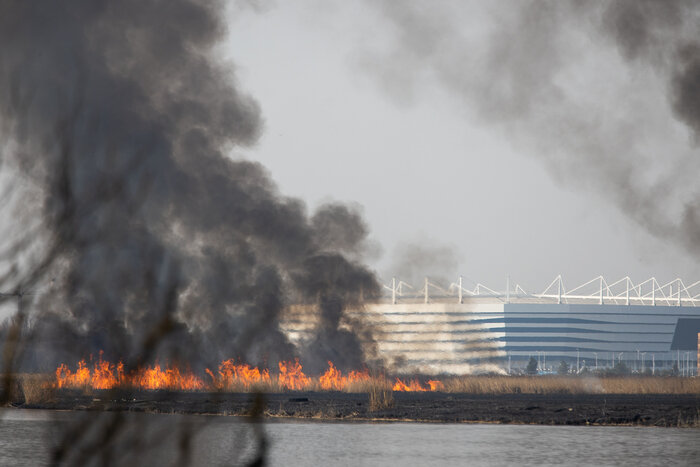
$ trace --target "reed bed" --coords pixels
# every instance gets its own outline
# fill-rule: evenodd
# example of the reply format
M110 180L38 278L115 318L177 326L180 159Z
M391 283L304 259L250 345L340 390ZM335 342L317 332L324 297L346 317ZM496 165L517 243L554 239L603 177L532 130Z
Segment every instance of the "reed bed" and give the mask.
M367 391L369 402L369 408L370 412L375 412L391 408L395 405L395 402L393 392L388 385L378 384L367 386Z
M290 388L281 383L275 376L268 379L252 383L238 379L204 381L201 387L191 391L208 391L226 393L271 393L301 391L336 391L348 393L367 393L378 388L382 390L391 390L393 383L388 379L382 376L371 377L366 379L344 382L340 389L325 389L317 377L311 377L302 387ZM86 383L78 385L72 384L65 386L65 389L79 390L86 394L94 394L97 389L89 379ZM49 375L37 375L32 375L32 381L41 379L43 388L57 389L56 380ZM138 388L129 383L122 383L106 389L133 390ZM170 387L166 385L157 389L169 391L183 391L183 389L176 386ZM31 384L31 389L40 388L35 384ZM146 390L148 388L139 388Z
M442 384L436 392L489 395L508 394L683 394L700 394L700 378L693 378L670 376L601 376L594 375L564 376L532 376L475 375L471 376L458 376L402 378L403 382L416 379L423 388L428 389L427 380L439 380ZM39 374L20 374L15 377L16 388L15 392L24 396L28 404L45 402L55 397L56 386L55 379L51 375ZM237 380L229 381L224 384L206 383L197 391L215 391L224 393L243 392L254 392L271 393L295 391L282 385L274 375L267 380L251 384ZM347 393L369 394L390 401L389 395L396 379L379 374L366 379L346 382L341 389L332 389ZM312 377L304 386L295 389L299 391L325 391L318 378ZM83 386L69 386L75 390L81 390L86 394L94 394L96 389L87 384ZM119 386L114 389L136 389L130 386ZM162 387L163 390L182 390L177 388Z
M53 379L50 375L40 374L34 374L25 373L18 374L13 377L15 383L12 390L14 394L10 399L23 399L26 404L39 404L53 401L55 396L55 387Z
M279 382L276 378L271 378L270 380L254 384L246 384L239 381L234 381L229 384L213 386L206 389L212 389L221 392L267 392L271 393L280 392L288 392L294 390L283 386ZM378 390L387 390L391 391L392 385L391 381L383 377L370 377L372 378L355 381L345 383L339 391L347 393L367 393ZM304 391L329 391L323 388L318 378L310 378L310 381L299 390ZM335 389L331 389L330 391L338 391Z
M662 377L607 376L601 377L591 376L469 376L444 378L445 392L454 393L479 394L588 394L593 393L616 394L700 394L700 378Z

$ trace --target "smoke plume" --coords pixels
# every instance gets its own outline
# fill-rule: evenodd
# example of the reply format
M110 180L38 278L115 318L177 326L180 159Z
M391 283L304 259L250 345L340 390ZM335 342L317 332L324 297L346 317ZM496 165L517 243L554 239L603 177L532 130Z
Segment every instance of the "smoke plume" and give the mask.
M392 252L392 262L388 273L396 276L397 280L401 280L411 285L417 289L421 287L426 277L432 282L447 287L456 280L458 273L458 263L459 253L455 247L438 243L425 237L413 242L399 243Z
M601 2L551 1L543 0L503 4L478 2L370 2L387 23L389 42L363 49L362 62L394 98L407 99L419 93L424 82L437 84L478 123L487 123L511 141L518 151L536 155L556 180L585 190L598 191L616 204L620 210L652 234L674 242L692 254L700 255L700 204L695 177L700 166L696 147L700 131L700 7L697 2L678 0L666 2L626 0Z
M316 306L320 316L314 350L323 361L345 354L348 365L363 361L358 336L350 329L338 329L345 308L379 292L373 273L359 262L357 252L367 236L367 227L356 212L339 204L326 205L309 216L303 203L280 194L266 169L256 162L231 159L231 151L255 144L263 129L259 105L236 86L234 70L220 63L212 49L226 32L221 1L177 0L166 2L146 0L109 1L80 0L71 2L8 1L0 6L0 121L3 162L25 176L43 194L33 211L41 216L41 227L26 248L41 248L42 258L21 261L26 273L16 286L42 291L31 300L41 313L30 325L37 340L27 356L28 365L48 369L71 354L82 356L104 350L106 359L136 361L159 357L209 365L231 357L257 364L292 358L304 351L293 347L278 327L281 312L291 300Z

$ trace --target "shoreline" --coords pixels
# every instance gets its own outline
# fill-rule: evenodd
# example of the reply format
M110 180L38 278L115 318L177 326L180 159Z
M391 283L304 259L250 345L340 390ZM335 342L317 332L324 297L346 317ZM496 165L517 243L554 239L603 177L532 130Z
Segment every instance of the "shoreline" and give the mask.
M419 393L393 393L393 406L378 409L370 407L368 393L322 392L304 392L264 393L258 403L259 417L265 420L286 419L316 421L397 423L465 423L543 425L642 426L700 428L700 395L640 394L500 394L495 395L431 392ZM244 393L141 391L105 390L85 394L79 391L59 390L50 400L31 403L16 401L10 405L16 408L81 411L112 411L236 416L251 417L256 393Z

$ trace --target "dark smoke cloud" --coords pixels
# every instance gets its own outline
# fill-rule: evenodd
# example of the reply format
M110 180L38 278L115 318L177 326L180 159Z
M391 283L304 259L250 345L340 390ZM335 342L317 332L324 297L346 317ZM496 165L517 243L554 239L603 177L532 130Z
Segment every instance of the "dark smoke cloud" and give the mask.
M448 288L450 284L457 280L459 264L458 259L460 255L457 249L450 245L440 244L426 238L410 242L397 244L392 253L392 260L384 281L388 281L393 276L397 279L412 285L417 292L423 285L425 278L429 278L430 282Z
M550 1L545 0L510 3L456 2L370 2L386 21L390 42L362 51L362 64L375 74L385 89L404 89L397 97L412 96L425 83L436 84L467 111L468 118L490 124L512 142L517 151L538 155L557 182L600 193L653 235L675 242L695 255L700 255L699 198L695 178L700 165L696 147L700 129L700 7L697 2L677 0L666 2L626 0L602 2Z
M323 360L343 354L348 365L362 363L360 337L350 328L339 329L346 307L379 293L373 274L358 262L355 253L367 236L367 227L354 209L338 204L323 206L309 218L303 202L280 195L265 168L254 162L230 159L229 153L237 147L253 145L261 134L262 120L257 103L235 86L233 71L216 60L211 48L227 33L221 21L223 5L220 1L176 0L166 2L139 0L116 2L85 0L69 2L8 1L0 5L0 130L4 138L3 155L41 187L46 265L31 280L37 285L53 278L52 286L35 301L42 316L35 321L38 338L29 358L34 366L47 367L65 359L64 351L82 356L102 350L109 359L173 358L212 366L223 358L240 358L256 364L291 358L304 351L293 347L277 327L282 311L291 299L320 306L320 323L314 349Z
M700 43L693 43L682 48L677 52L678 59L674 69L672 81L673 109L678 117L690 127L694 132L696 140L700 137Z
M685 10L692 5L688 2L676 0L661 2L650 0L617 0L619 1L608 2L603 11L602 18L602 25L604 30L613 37L621 52L627 60L646 59L654 54L661 59L659 48L663 48L669 45L668 39L673 40L679 28L683 25ZM589 4L586 8L590 8Z

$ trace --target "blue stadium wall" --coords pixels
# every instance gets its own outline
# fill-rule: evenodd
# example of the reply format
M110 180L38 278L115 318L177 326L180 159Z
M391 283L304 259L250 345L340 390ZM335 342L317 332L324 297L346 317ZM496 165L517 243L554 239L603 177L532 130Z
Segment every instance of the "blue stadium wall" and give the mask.
M697 346L697 334L700 330L700 307L579 304L550 304L512 303L504 305L503 321L493 320L493 332L504 331L504 336L497 338L505 343L504 350L512 358L523 359L535 355L561 360L585 359L590 367L597 357L599 366L610 365L615 361L633 362L639 366L644 359L646 368L650 368L652 360L659 366L670 365L675 361L689 357L695 363Z
M543 370L555 370L561 360L593 368L597 359L599 368L610 367L621 360L633 370L650 369L653 364L656 369L670 368L675 361L688 368L696 368L697 334L700 330L700 307L618 305L606 304L505 303L497 299L470 299L461 304L452 302L430 303L367 304L363 309L350 312L344 326L351 327L358 322L371 331L374 340L366 347L371 353L367 359L381 359L396 373L457 374L523 368L531 356L537 358ZM313 338L318 316L307 307L299 306L288 311L282 327L292 341L301 343Z

